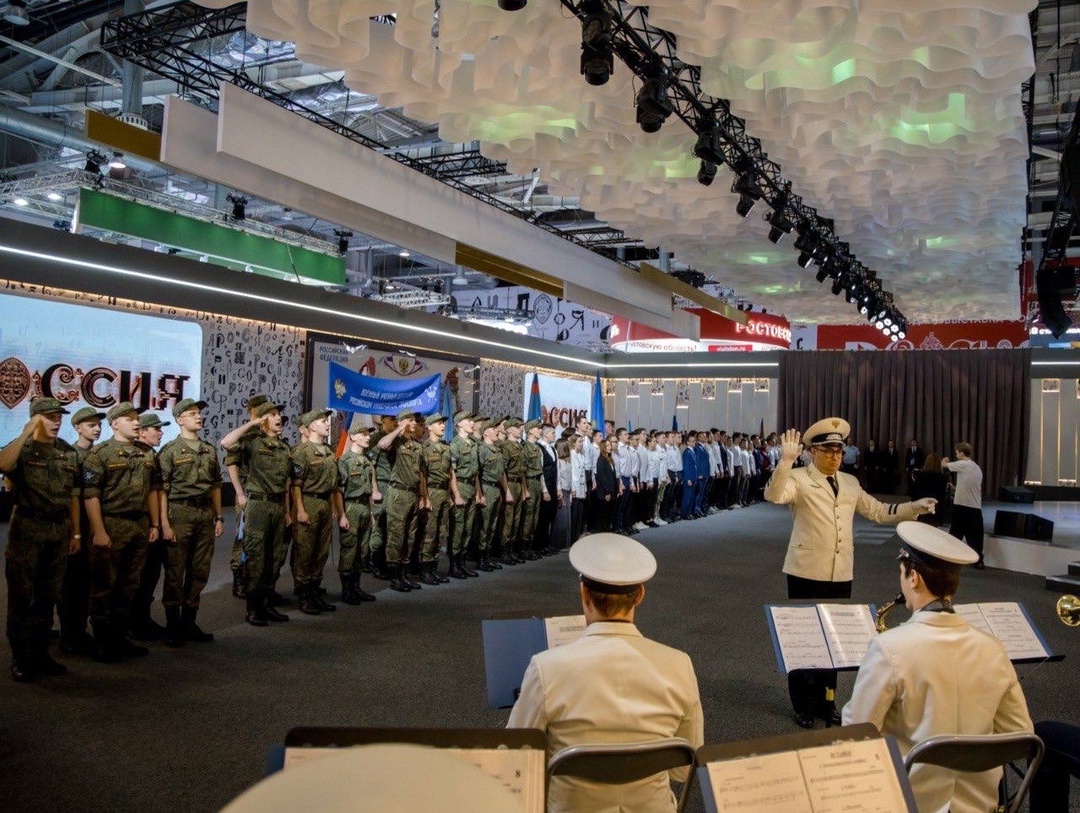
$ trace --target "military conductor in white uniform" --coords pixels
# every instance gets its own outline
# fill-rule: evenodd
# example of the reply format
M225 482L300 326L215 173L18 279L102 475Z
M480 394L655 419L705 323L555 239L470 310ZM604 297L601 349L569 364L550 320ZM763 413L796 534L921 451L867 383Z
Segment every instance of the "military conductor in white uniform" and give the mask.
M869 722L895 738L904 756L920 741L939 735L979 735L1033 731L1033 726L1015 670L1000 641L972 627L953 609L952 598L959 585L962 565L976 563L978 554L946 532L925 524L904 521L897 530L901 538L899 581L905 604L913 614L909 621L874 638L859 670L851 700L843 709L843 724ZM985 813L996 808L1001 769L978 773L962 773L918 763L909 774L920 813Z
M898 523L933 511L937 501L929 498L907 503L885 504L865 493L856 477L839 471L845 439L851 432L848 421L834 417L821 420L810 427L802 437L810 450L811 465L796 470L791 467L800 454L800 434L792 428L782 435L781 459L764 491L765 498L772 503L790 505L794 523L783 568L788 584L788 597L792 599L850 599L853 575L853 521L855 511L877 523ZM797 724L805 728L813 727L816 717L822 717L829 724L838 723L834 702L836 672L832 670L797 670L788 674L789 690Z
M534 655L527 669L519 696L508 721L509 728L537 728L547 732L550 755L569 745L627 743L672 737L686 738L696 749L703 744L703 716L696 677L689 655L644 637L634 624L634 612L645 596L645 583L656 571L656 559L643 545L619 534L598 533L576 542L569 551L570 563L580 575L580 594L587 625L585 635L578 641ZM686 781L685 770L661 773L633 783L605 785L567 777L553 777L549 786L548 813L597 813L601 811L633 811L643 813L669 813L677 808L669 780Z

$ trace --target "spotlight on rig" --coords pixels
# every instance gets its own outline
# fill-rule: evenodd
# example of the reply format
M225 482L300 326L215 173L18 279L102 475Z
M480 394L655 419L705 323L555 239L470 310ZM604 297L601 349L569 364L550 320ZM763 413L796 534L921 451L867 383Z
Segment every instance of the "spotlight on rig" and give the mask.
M792 231L793 225L784 213L783 209L777 209L763 214L763 220L771 225L769 232L768 239L774 244L779 243L781 239Z
M527 4L527 0L498 0L498 5L501 10L506 11L518 11L524 8Z
M666 69L660 64L651 77L644 80L636 95L636 121L644 133L654 133L658 131L669 116L673 111L673 107L667 95L668 79Z
M232 219L235 221L242 221L246 219L246 206L248 202L248 198L238 194L235 195L231 193L227 195L227 199L232 205Z
M731 192L739 195L739 201L736 206L736 210L740 217L745 218L754 207L756 201L761 198L761 193L749 171L738 176L732 186Z
M613 70L614 64L613 48L611 38L612 18L605 4L599 0L588 0L582 6L582 49L580 65L580 71L589 85L600 86L606 84Z
M717 164L706 160L702 160L697 175L697 182L704 186L710 186L713 182L717 173Z
M724 163L726 159L723 149L723 140L718 129L711 129L701 133L698 138L693 149L693 155L703 160L719 165Z
M346 254L349 248L349 240L354 234L350 231L336 230L335 228L334 233L338 240L337 245L339 254L344 255Z

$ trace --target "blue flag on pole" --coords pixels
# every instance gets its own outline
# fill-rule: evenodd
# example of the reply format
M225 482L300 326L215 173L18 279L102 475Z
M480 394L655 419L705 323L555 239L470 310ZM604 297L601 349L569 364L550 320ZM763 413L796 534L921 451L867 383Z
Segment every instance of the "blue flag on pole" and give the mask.
M449 443L454 437L455 430L454 426L453 403L452 393L449 385L444 381L441 386L440 407L440 412L446 419L446 426L444 434L444 440Z
M597 371L592 391L592 400L589 417L593 424L594 428L603 431L605 428L605 415L603 385L601 380L599 371Z
M440 374L421 379L393 380L381 379L354 372L341 365L331 362L329 379L330 383L327 404L329 408L342 411L376 415L395 414L406 409L425 414L435 412L439 406Z
M677 417L677 413L673 413L672 427L672 431L679 431L678 421Z
M541 409L541 400L538 374L534 371L526 416L526 420L541 420L542 416Z

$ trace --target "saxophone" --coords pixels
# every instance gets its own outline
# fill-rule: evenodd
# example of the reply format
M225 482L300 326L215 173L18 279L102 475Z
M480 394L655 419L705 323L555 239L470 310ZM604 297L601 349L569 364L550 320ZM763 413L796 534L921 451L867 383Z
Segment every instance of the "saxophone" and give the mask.
M876 628L878 633L883 633L886 629L886 620L889 613L899 605L903 605L907 602L902 592L892 600L878 609L876 615Z

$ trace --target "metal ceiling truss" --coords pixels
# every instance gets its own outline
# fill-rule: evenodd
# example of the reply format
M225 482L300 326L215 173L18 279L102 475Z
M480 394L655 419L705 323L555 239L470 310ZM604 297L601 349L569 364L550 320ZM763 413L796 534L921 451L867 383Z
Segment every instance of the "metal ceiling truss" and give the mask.
M747 134L745 121L731 112L728 101L705 94L700 87L700 67L683 63L676 55L676 36L648 24L648 7L606 0L560 0L561 4L583 22L582 71L588 82L587 59L600 60L608 48L643 82L636 98L641 122L643 102L647 113L662 119L674 114L699 136L694 152L715 173L717 164L727 163L738 176L732 191L756 200L764 200L772 210L765 219L783 234L796 230L799 236L800 266L820 265L819 282L832 278L834 295L844 290L848 299L877 326L896 325L899 333L906 331L906 319L893 303L892 295L882 287L875 272L862 265L835 233L833 221L823 217L791 190L791 183L783 178L780 166L767 158L758 139ZM602 67L597 85L605 82ZM588 70L595 70L593 61Z
M469 178L484 174L506 173L506 163L492 161L477 154L462 165L455 166L438 155L422 158L411 157L407 152L376 141L357 130L260 83L249 71L268 62L233 69L216 63L203 45L216 38L234 35L246 31L246 3L241 2L222 9L207 9L186 0L163 8L126 16L104 23L101 36L102 49L158 75L175 81L186 96L215 109L221 83L232 84L304 117L350 140L379 151L398 162L516 217L524 219L530 214L504 200L476 189L465 181ZM534 223L540 228L586 248L591 246L552 225Z

